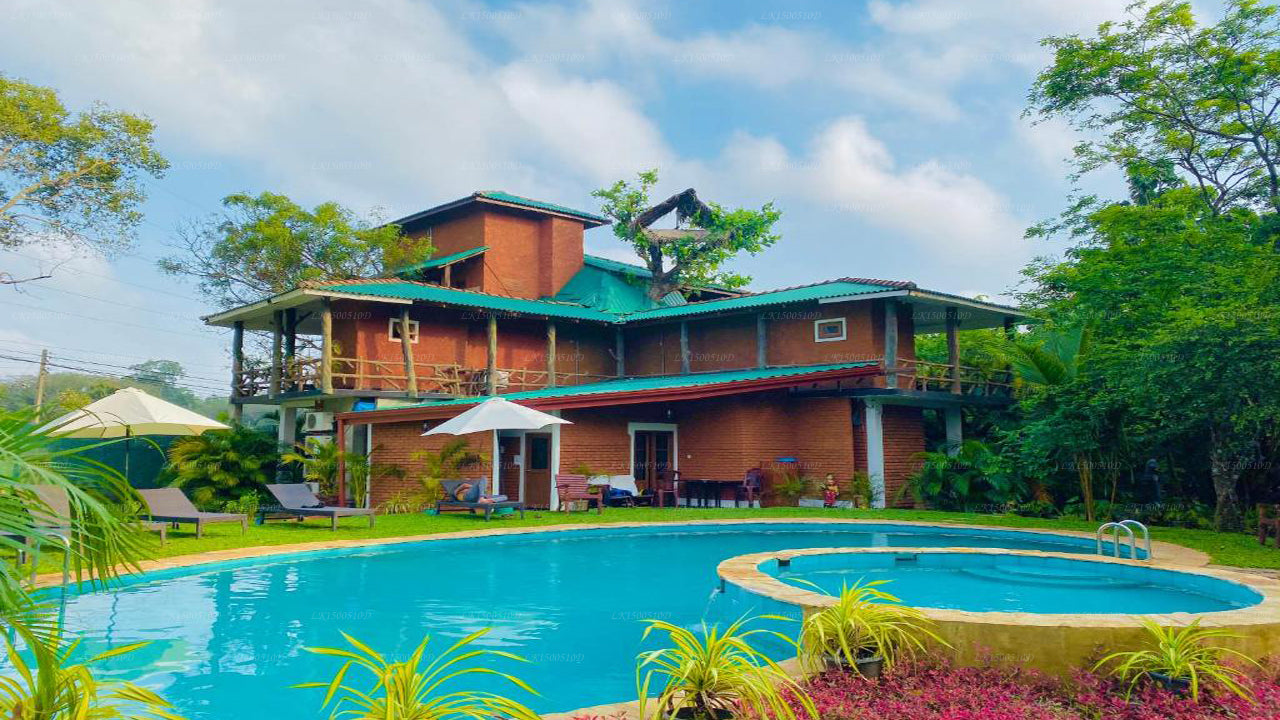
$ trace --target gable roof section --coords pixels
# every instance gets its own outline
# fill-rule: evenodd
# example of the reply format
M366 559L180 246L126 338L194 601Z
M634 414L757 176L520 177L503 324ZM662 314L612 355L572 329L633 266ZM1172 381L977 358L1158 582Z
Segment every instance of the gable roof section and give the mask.
M449 288L431 284L407 281L386 279L378 280L340 281L316 286L313 290L339 292L344 294L389 299L431 302L448 305L479 308L491 311L611 323L618 319L615 315L579 305L545 300L531 300Z
M411 214L393 221L389 224L405 227L409 227L420 224L436 216L476 203L511 207L571 218L584 223L587 228L608 224L608 219L596 214L556 204L523 197L499 190L475 192L468 196Z
M485 245L452 254L429 259L419 263L403 267L393 272L393 275L402 277L429 269L437 268L456 263L486 252L489 248Z
M914 288L913 283L847 278L820 283L749 294L737 297L709 300L668 307L660 307L630 314L626 317L626 321L637 321L654 320L742 310L776 305L819 300L835 297L851 296Z

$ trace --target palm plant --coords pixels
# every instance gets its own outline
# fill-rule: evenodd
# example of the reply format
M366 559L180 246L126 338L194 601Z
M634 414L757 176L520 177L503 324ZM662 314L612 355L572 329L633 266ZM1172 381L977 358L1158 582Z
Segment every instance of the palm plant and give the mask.
M423 505L430 505L439 499L441 481L456 478L463 467L487 461L487 456L480 452L471 449L466 439L460 437L449 440L437 451L420 451L413 454L412 459L422 464L422 469L418 477L421 488L418 499Z
M936 509L965 511L976 505L1003 505L1017 498L1020 488L1013 480L1013 475L1004 471L1000 456L980 440L969 439L962 442L950 452L926 452L918 454L922 461L920 468L901 489L901 493L913 493L917 501L928 504Z
M637 686L640 718L650 717L646 709L654 679L664 678L662 689L656 698L659 708L668 715L711 720L729 715L739 708L760 717L771 717L777 720L796 720L796 712L786 698L790 695L814 720L818 717L812 701L802 687L768 656L752 647L751 638L762 635L778 639L794 647L794 641L779 632L759 628L743 630L749 619L744 617L724 629L703 625L700 633L659 620L649 620L641 640L656 631L665 632L672 646L640 653L637 663ZM759 620L787 620L781 616L762 615Z
M209 508L220 508L225 502L236 501L247 494L259 495L274 475L273 467L277 450L275 440L267 434L236 423L229 431L210 432L175 440L169 447L169 466L165 471L171 485L182 488L196 504Z
M461 639L422 667L430 637L425 637L406 661L392 662L348 634L341 633L352 649L334 648L306 648L309 652L345 659L344 663L330 681L299 684L296 688L324 688L326 692L321 708L333 705L330 718L347 717L373 719L420 720L479 720L494 717L522 720L538 720L537 714L518 701L494 693L470 690L443 690L446 683L467 676L496 676L531 694L537 694L528 685L515 676L489 668L467 665L468 661L484 657L496 657L523 662L522 658L507 652L472 648L471 644L491 630L487 627ZM371 676L368 687L358 688L348 684L347 677L352 669L362 670Z
M1245 673L1223 662L1228 656L1257 666L1256 661L1237 651L1211 643L1217 639L1237 637L1222 628L1201 628L1199 618L1182 628L1164 628L1145 617L1142 623L1148 634L1144 647L1136 650L1116 652L1103 657L1094 667L1094 671L1113 663L1111 673L1127 681L1129 695L1140 681L1156 676L1163 676L1170 682L1185 681L1193 699L1198 701L1200 685L1204 682L1216 684L1245 699L1250 699L1250 694L1238 681Z
M926 641L948 646L932 629L932 622L918 609L902 605L899 598L878 588L889 581L879 580L864 583L860 581L843 587L834 604L810 615L803 621L799 643L800 659L806 670L818 672L835 663L855 667L860 659L881 658L886 667L891 667L898 658L911 656L925 649Z
M3 636L11 671L8 676L0 677L0 714L12 720L105 720L113 718L135 720L182 720L170 703L154 692L132 683L117 681L100 681L94 675L92 666L105 660L135 651L148 643L130 644L101 653L82 663L72 663L81 641L65 642L57 625L42 626L41 621L9 622L21 641L21 653L18 642L6 632ZM26 656L30 656L35 663L29 663Z
M318 484L321 495L332 495L336 493L338 469L340 461L345 464L351 462L354 457L363 457L346 451L336 442L314 442L298 448L299 452L284 453L280 458L283 463L296 463L302 466L304 479Z

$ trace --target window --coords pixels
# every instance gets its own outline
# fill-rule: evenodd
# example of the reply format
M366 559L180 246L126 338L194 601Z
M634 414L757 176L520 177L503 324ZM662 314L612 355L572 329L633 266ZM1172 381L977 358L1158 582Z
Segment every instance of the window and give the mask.
M847 335L846 330L846 318L829 318L814 321L814 342L829 342L845 340Z
M391 342L401 342L400 327L400 322L399 318L390 318L389 321L388 337ZM409 322L410 344L417 344L419 337L419 325L418 321L410 320Z

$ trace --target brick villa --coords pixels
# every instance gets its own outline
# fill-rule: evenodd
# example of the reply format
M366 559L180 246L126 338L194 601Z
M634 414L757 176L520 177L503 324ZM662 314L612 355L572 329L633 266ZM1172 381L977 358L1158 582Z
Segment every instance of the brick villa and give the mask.
M608 223L597 215L499 192L481 192L395 221L409 239L431 238L435 257L387 277L312 284L206 318L208 324L234 328L232 405L267 404L280 407L282 440L293 438L298 409L309 413L308 431L333 432L380 463L393 463L405 469L405 478L378 478L371 489L373 505L415 486L413 453L444 442L422 431L496 394L573 422L536 431L470 436L470 445L498 459L500 491L533 507L555 507L554 476L584 467L603 475L630 476L643 489L664 469L678 470L681 479L736 478L759 466L773 483L784 468L801 467L810 478L832 473L842 483L863 472L870 478L873 505L893 503L925 447L925 408L943 415L948 441L959 441L962 405L1008 402L1008 376L959 366L958 330L1011 326L1020 315L1018 309L923 289L910 282L847 278L758 293L694 287L653 302L646 293L646 268L584 254L584 232ZM946 333L950 359L945 365L916 360L915 335ZM270 357L255 364L244 357L244 331L271 332Z

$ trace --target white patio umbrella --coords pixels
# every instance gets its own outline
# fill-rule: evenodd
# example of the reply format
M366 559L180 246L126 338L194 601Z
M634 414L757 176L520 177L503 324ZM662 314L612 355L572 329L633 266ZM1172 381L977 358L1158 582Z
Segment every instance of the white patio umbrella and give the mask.
M125 475L128 476L128 438L143 435L199 435L207 431L231 429L226 425L134 388L124 388L108 396L62 416L46 424L42 429L52 435L70 438L126 438Z
M553 424L572 424L571 422L555 416L523 406L499 397L493 397L483 402L436 427L424 432L423 436L439 434L462 435L478 432L489 431L494 432L494 445L497 445L497 433L501 430L536 430ZM495 471L491 480L491 493L497 493L498 481L495 461L494 465Z

